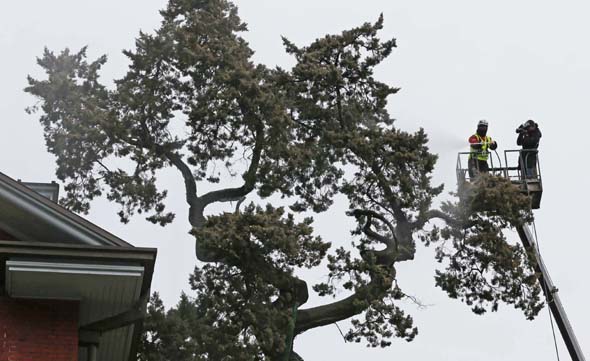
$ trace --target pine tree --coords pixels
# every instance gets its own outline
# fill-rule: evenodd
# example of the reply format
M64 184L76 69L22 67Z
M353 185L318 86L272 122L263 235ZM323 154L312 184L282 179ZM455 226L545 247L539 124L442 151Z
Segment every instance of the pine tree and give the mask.
M418 333L412 319L399 305L406 296L397 283L395 263L413 260L418 241L436 247L440 265L435 284L472 307L474 313L496 310L501 302L514 305L532 319L542 307L537 279L526 252L506 240L503 230L529 220L528 199L504 180L485 176L454 202L446 202L440 210L431 207L444 188L430 183L437 157L429 151L426 131L412 133L398 129L386 109L388 98L399 90L374 79L374 69L393 52L395 40L382 41L377 34L383 28L383 18L300 47L284 38L285 51L297 61L291 69L272 68L253 62L253 51L242 37L247 28L238 15L236 6L226 0L171 0L162 14L162 25L152 34L140 33L134 50L124 51L130 62L128 73L109 88L99 81L99 73L107 58L88 61L85 48L77 52L46 50L37 63L46 71L47 79L30 78L26 91L39 98L40 105L29 110L39 112L48 150L56 156L58 178L66 185L62 205L76 212L87 213L93 199L102 196L121 205L119 216L124 223L137 214L146 215L148 221L165 226L175 219L165 208L168 191L158 184L158 171L171 166L183 180L190 232L194 236L196 257L204 263L189 278L196 297L182 296L178 305L167 312L156 294L151 298L140 360L300 360L291 347L295 335L342 320L353 319L345 338L375 347L387 347L396 336L411 341ZM345 213L356 220L354 244L336 249L314 233L312 215L321 212ZM328 282L312 285L296 276L299 269L320 267L327 264ZM217 214L206 211L211 204L237 202L235 210ZM305 306L311 290L326 298L326 303L316 307ZM264 198L280 194L288 207L264 205ZM349 209L342 210L332 206L336 196L347 197ZM242 182L238 187L223 187L231 180ZM218 189L202 193L205 184ZM343 289L349 297L335 297Z

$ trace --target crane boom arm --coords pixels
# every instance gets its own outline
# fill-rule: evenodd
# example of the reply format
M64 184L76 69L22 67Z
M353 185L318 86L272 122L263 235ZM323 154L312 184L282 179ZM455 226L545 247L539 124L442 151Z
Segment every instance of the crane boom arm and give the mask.
M545 294L548 305L555 319L565 344L573 361L585 361L585 359L562 304L559 297L557 290L550 277L547 269L538 250L535 239L527 225L517 226L519 236L525 248L535 254L537 270L540 274L540 281L542 284L542 289Z

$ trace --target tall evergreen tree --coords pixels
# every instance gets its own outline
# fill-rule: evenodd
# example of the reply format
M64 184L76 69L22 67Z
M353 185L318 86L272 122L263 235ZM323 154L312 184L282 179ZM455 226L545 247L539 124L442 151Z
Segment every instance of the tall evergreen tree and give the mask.
M397 284L396 263L413 260L418 240L437 247L436 259L442 264L435 276L437 286L471 306L475 313L496 310L500 302L514 305L532 319L542 307L535 273L523 248L508 242L501 231L529 219L528 199L502 179L484 177L453 203L445 203L441 209L432 209L433 199L440 195L443 187L430 184L437 157L429 151L425 130L411 133L398 129L386 109L388 97L399 90L374 79L374 69L393 52L395 40L380 41L383 18L335 35L325 36L302 48L284 38L285 50L297 61L291 69L269 68L252 60L253 51L241 35L247 29L229 0L170 0L162 14L162 25L152 34L140 33L134 50L124 51L130 62L128 73L110 88L100 83L98 74L107 57L89 61L85 50L53 52L46 49L38 64L46 71L47 79L30 78L26 90L41 100L31 111L39 111L48 150L56 156L58 178L66 185L62 205L76 212L87 213L93 199L103 196L121 206L119 216L124 223L136 214L146 215L148 221L165 226L174 220L174 214L165 210L167 192L157 181L159 171L171 166L183 180L190 232L194 236L196 256L203 264L189 277L195 299L183 295L178 306L166 312L156 294L151 300L140 360L300 360L292 347L294 337L308 330L353 318L346 339L386 348L396 336L410 341L418 334L411 317L399 305L405 294ZM313 232L311 215L320 212L345 213L356 220L353 245L336 249ZM327 266L329 282L311 285L296 275L299 269ZM235 210L217 214L207 210L214 203L238 202ZM325 305L306 307L310 290L327 299ZM280 194L288 208L263 205L264 198ZM335 196L347 197L349 209L343 210L332 206ZM226 187L230 181L240 181L240 186ZM341 289L349 295L339 299Z

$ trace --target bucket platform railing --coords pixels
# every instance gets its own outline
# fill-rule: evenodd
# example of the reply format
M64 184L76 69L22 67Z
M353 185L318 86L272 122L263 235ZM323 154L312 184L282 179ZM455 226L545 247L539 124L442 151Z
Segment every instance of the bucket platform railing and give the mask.
M538 150L522 150L507 150L504 152L505 166L505 177L510 180L513 184L517 185L521 191L531 197L532 209L539 209L543 190L542 183L542 176L539 159Z
M531 197L531 209L539 209L543 190L541 173L538 150L506 150L504 153L504 167L502 164L500 156L495 152L488 152L488 174L505 178L509 180L523 192ZM457 157L456 176L459 184L472 181L480 174L487 171L479 169L479 162L470 161L470 158L479 153L467 152L460 152Z

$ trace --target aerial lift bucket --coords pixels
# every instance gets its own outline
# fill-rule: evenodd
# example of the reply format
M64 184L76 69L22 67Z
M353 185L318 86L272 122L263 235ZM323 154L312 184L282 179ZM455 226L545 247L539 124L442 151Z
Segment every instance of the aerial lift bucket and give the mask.
M543 190L540 164L537 150L508 150L504 152L504 168L499 155L495 152L489 152L489 174L506 178L523 193L527 194L531 199L531 209L539 209ZM474 154L471 152L462 152L458 154L456 171L458 184L461 186L466 182L471 182L481 171L478 167L478 162L469 162L469 158Z
M492 175L504 177L522 192L530 196L532 209L539 209L543 190L541 172L537 150L506 150L504 154L504 162L506 166L502 167L499 157L496 152L496 158L489 156L490 161L488 172ZM536 268L540 275L540 281L549 307L555 319L565 344L571 357L572 361L585 361L585 359L557 292L559 292L552 282L547 269L540 255L536 241L527 225L522 225L516 228L520 238L525 248L535 256ZM474 181L472 175L478 176L479 169L470 169L468 167L478 163L469 162L470 152L458 153L456 170L458 183L460 187L467 182ZM494 164L496 159L498 164Z

